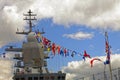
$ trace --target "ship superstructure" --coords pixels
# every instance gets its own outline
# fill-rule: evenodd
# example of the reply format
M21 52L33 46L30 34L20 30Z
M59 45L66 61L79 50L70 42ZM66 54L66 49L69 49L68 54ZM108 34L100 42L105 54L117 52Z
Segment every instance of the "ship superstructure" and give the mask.
M60 70L58 73L51 73L49 72L47 67L47 63L46 59L49 59L48 54L44 53L45 51L44 47L40 41L39 43L35 36L35 32L32 32L32 26L33 28L32 21L37 19L35 18L36 14L32 14L34 13L30 11L32 10L30 10L29 9L28 14L24 14L24 16L26 16L24 20L27 20L29 24L29 31L17 32L16 33L16 34L20 34L27 35L27 41L22 43L22 48L15 48L11 47L6 49L6 51L21 52L21 54L15 54L14 60L15 58L17 61L16 65L15 63L15 67L16 71L15 69L13 80L65 80L65 78L66 74L61 72ZM44 34L44 32L39 32L40 34Z

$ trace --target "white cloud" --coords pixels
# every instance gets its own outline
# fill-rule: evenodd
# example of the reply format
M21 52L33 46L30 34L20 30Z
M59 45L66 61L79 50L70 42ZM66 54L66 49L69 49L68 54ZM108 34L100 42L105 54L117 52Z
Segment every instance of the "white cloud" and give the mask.
M113 52L111 53L115 53L119 54L120 53L120 49L116 49L111 51Z
M95 61L92 68L90 66L90 60L92 59L88 59L84 62L85 61L75 61L69 62L67 66L63 67L62 71L63 69L63 72L67 73L67 80L71 80L78 79L84 77L89 77L94 74L100 73L104 71L104 66L103 62ZM120 63L120 58L119 60L120 55L116 54L117 55L112 55L111 58L111 63L112 69L119 68L120 66L120 64L117 63ZM99 58L104 61L105 61L106 57L104 56L100 56L102 57L97 57ZM106 71L109 71L109 67L107 65L106 67Z
M120 0L82 0L20 0L0 0L0 17L1 15L0 22L0 37L2 37L0 40L1 41L0 44L6 43L12 41L16 41L16 37L18 41L19 40L20 40L18 36L15 35L16 29L19 28L20 30L25 28L22 27L26 25L23 20L23 13L25 13L30 9L32 9L36 14L37 12L37 16L39 19L46 18L52 18L54 23L66 25L68 26L70 24L76 24L85 25L91 28L109 29L116 30L120 30L120 9L119 11L120 5ZM107 2L107 6L106 4Z
M91 39L93 36L93 34L81 32L76 32L78 33L69 34L65 34L62 36L69 38L80 40L87 39Z
M119 19L120 15L119 16L120 12L119 9L120 5L120 1L118 0L114 1L116 0L96 0L98 1L94 0L64 0L65 1L59 0L50 0L52 1L46 0L40 0L42 1L36 0L36 2L33 2L35 3L31 5L31 8L39 13L38 17L39 16L41 18L47 17L48 18L53 18L54 23L62 24L67 25L72 24L70 23L76 24L80 24L89 26L90 28L94 28L107 29L120 30L119 24L120 18ZM107 6L106 4L107 2Z
M3 10L0 12L0 17L1 15L0 22L0 38L1 36L0 41L0 45L5 45L5 44L10 42L19 41L19 39L23 39L21 38L23 37L16 35L17 28L21 28L19 29L23 28L24 22L22 22L22 18L20 19L21 16L17 13L17 7L15 6L4 6Z

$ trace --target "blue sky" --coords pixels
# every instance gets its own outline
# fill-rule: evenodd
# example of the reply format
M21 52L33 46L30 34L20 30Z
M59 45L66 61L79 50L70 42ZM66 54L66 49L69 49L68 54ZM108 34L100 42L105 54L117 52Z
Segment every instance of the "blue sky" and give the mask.
M101 56L105 56L105 39L104 32L107 31L108 31L109 38L109 42L112 48L112 50L113 54L120 53L119 46L120 48L119 42L120 38L119 31L115 31L115 32L110 30L106 30L94 29L88 28L87 26L71 24L70 26L66 26L53 23L52 19L43 19L39 21L38 22L38 23L36 27L35 28L35 29L39 29L39 31L41 31L43 27L44 28L45 34L43 34L43 36L50 40L51 40L52 44L54 42L56 44L71 50L74 51L78 52L79 53L84 54L84 50L86 50L89 55L90 53L91 57ZM76 61L83 60L82 57L82 56L75 55L74 57L68 56L69 57L64 57L57 54L56 53L55 57L48 60L46 61L48 61L48 65L50 70L56 70L54 71L60 70L62 66L67 66L67 63L72 61ZM62 35L67 34L72 34L77 32L80 32L89 33L93 35L92 38L88 39L90 38L80 39L81 40L69 38L65 36ZM52 52L49 53L52 54Z

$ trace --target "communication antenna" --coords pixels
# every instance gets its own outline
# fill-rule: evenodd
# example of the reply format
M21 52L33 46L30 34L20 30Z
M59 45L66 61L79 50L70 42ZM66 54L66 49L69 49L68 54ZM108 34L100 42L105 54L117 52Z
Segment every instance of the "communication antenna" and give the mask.
M24 32L16 32L16 34L25 34L28 35L31 31L32 33L32 28L33 26L32 21L37 20L35 17L37 15L32 13L34 12L30 12L32 11L30 9L27 13L29 14L24 14L25 17L24 20L28 21L29 27L29 31L28 32L22 31Z

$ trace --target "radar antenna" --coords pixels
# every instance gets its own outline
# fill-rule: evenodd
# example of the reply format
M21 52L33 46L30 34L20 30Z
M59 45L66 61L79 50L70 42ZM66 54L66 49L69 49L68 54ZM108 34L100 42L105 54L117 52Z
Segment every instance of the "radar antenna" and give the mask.
M38 20L35 18L36 14L33 14L33 11L32 13L30 9L27 13L29 14L24 14L24 16L27 16L23 19L26 20L27 20L29 25L29 31L27 32L22 31L24 32L16 32L16 34L24 34L28 35L31 31L32 33L32 26L33 28L32 21L34 20ZM18 30L17 29L17 31L18 31Z

